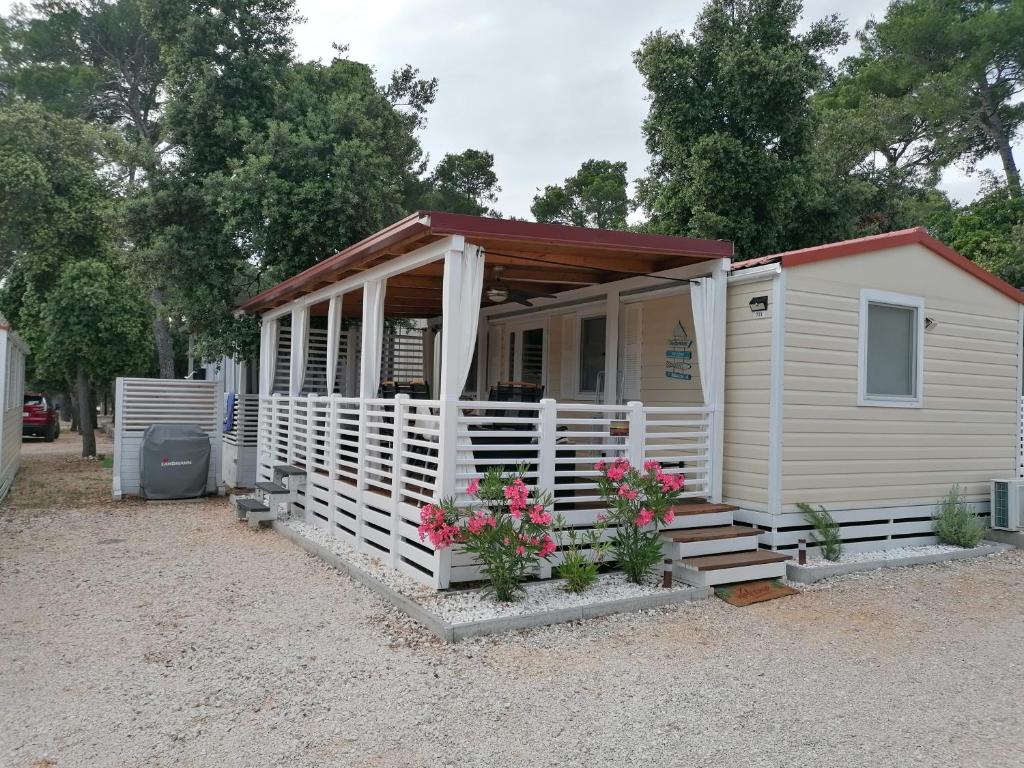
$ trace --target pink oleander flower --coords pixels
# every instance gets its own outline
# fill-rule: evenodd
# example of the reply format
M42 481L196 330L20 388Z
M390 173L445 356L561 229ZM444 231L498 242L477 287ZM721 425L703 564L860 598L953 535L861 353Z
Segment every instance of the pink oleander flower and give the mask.
M653 512L649 509L643 507L635 519L636 526L643 527L653 522L654 517Z
M545 535L541 541L540 548L538 552L538 556L543 557L547 557L555 551L557 547L553 539L549 535Z
M660 485L661 493L667 493L676 492L682 489L684 484L684 477L681 475L672 475L659 471L656 475L656 480Z
M618 495L622 498L629 500L635 500L638 496L638 492L627 484L622 484L618 490Z
M529 511L529 518L532 523L540 525L546 525L552 523L552 516L544 510L543 505L537 504Z
M493 528L497 526L497 519L481 511L477 511L467 520L466 527L469 532L474 534L478 534L489 527Z
M479 479L473 478L475 479L470 480L466 488L466 493L469 495L476 495L479 489Z
M616 460L612 466L607 469L606 474L608 478L614 482L620 482L626 474L631 468L628 462L621 458Z
M524 546L521 545L517 547L515 551L517 555L522 556L526 554L526 550Z
M594 466L595 471L604 472L607 467L607 463L603 460L599 460Z
M607 516L603 514L598 514L596 518L596 522L599 523L603 523L607 520Z
M521 478L516 478L513 482L504 488L503 493L512 515L518 519L521 517L521 513L525 510L529 494L529 489Z
M670 524L674 521L675 515L673 510L669 509L665 514L662 521L666 524Z
M659 462L652 459L650 459L644 462L643 467L644 471L648 473L653 472L659 472L662 468Z

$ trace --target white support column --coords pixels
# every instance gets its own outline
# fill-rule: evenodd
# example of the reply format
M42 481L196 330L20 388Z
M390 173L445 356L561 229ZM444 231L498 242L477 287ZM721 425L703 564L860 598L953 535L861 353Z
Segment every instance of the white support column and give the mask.
M537 487L539 491L550 493L553 501L555 489L555 469L557 460L556 443L558 435L557 430L557 405L556 400L549 398L542 398L540 402L538 433L538 476ZM538 574L540 578L550 578L552 569L549 562L540 560Z
M272 394L274 373L276 363L278 339L278 320L262 318L260 348L258 365L259 369L257 390L259 395L258 412L258 423L257 450L257 480L272 480L272 470L264 471L264 463L272 467L274 463L273 451L274 429L274 420L273 405L269 400ZM269 434L262 427L263 423L269 426Z
M336 376L338 361L338 352L342 315L342 303L344 294L339 294L331 297L328 311L326 373L326 394L330 396L334 393L336 382Z
M639 401L630 401L627 405L627 409L629 429L629 435L626 442L626 459L636 468L641 469L644 461L645 445L646 419L643 409L643 403Z
M399 552L401 537L401 509L405 462L402 456L404 451L405 435L405 424L406 416L409 411L408 404L410 399L408 394L402 393L395 395L394 404L394 426L392 443L393 449L391 504L390 558L392 567L398 568L400 564L400 556Z
M301 304L293 309L291 315L291 340L289 386L289 397L298 397L301 393L305 371L309 322L309 307Z
M713 376L713 400L711 454L712 465L709 480L709 500L713 503L722 503L722 483L724 452L724 406L727 304L727 282L730 269L730 259L722 259L715 265L712 275L714 300L713 335L715 350Z
M618 402L618 359L620 298L618 289L610 289L607 294L606 303L606 328L604 382L604 404L614 404Z

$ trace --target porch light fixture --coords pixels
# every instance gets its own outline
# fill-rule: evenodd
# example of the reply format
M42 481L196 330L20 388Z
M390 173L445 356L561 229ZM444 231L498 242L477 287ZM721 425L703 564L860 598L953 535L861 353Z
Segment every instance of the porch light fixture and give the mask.
M758 296L753 298L749 302L749 307L751 312L759 315L767 310L768 306L768 296Z
M492 287L487 290L486 295L489 300L494 303L504 303L508 298L508 290L503 287Z

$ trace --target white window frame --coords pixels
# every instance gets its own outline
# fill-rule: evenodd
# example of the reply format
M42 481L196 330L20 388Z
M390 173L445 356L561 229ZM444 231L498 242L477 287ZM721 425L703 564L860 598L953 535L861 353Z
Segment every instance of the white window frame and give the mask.
M607 313L603 307L592 307L587 310L582 310L577 312L574 326L575 340L574 348L576 353L573 363L575 369L573 378L574 386L573 398L579 400L589 400L596 401L608 389L605 381L603 390L583 391L581 387L582 339L582 330L584 319L604 318L606 322L606 341L608 332L607 321ZM602 379L605 375L604 369L598 374Z
M920 408L923 404L924 363L924 335L925 303L923 297L870 289L861 289L859 311L858 372L858 406L911 408ZM905 309L914 309L916 314L915 333L915 394L908 397L885 395L872 395L867 392L867 374L868 310L870 304L888 305Z

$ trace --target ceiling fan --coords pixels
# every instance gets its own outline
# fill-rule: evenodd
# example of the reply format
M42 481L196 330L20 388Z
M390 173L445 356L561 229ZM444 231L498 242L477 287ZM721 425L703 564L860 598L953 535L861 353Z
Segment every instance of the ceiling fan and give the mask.
M502 303L509 301L528 307L533 307L531 299L544 298L556 298L551 293L541 292L524 288L520 282L503 280L504 267L496 264L493 268L493 278L486 284L485 293L488 300L493 303Z

